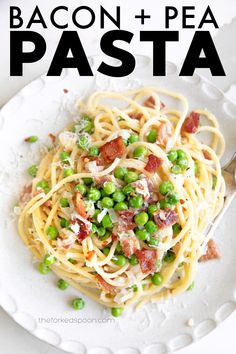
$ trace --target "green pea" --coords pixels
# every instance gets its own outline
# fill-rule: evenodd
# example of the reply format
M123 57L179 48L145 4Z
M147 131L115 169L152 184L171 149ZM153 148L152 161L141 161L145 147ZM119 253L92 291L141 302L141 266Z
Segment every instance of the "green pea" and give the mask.
M49 226L46 233L47 233L47 235L50 240L54 240L58 237L59 233L56 227L54 226Z
M58 288L61 290L66 290L68 288L69 284L70 283L68 283L64 280L63 279L59 279L57 283Z
M177 165L181 167L182 170L186 170L188 167L188 160L185 158L181 158L183 159L178 159L177 164Z
M158 246L160 241L158 241L160 240L153 237L150 237L149 241L148 242L149 246Z
M77 184L74 189L75 191L79 191L82 196L85 196L87 192L87 189L85 185L83 184Z
M110 217L107 213L103 218L102 220L102 224L104 228L111 228L113 225Z
M30 136L26 138L25 137L25 142L30 143L36 143L34 142L38 141L38 137L36 136Z
M177 235L181 232L182 228L180 224L179 223L175 223L172 227L172 228L174 235Z
M82 178L83 181L85 185L91 185L93 183L93 179L89 177L85 177L87 178Z
M139 146L135 148L133 154L134 158L137 158L144 157L148 154L148 150L143 146Z
M139 136L136 134L131 134L128 140L128 143L131 144L137 142L139 140Z
M139 177L137 173L132 171L128 171L124 178L124 180L127 184L130 183L137 181Z
M173 251L169 250L168 250L166 254L163 259L164 259L165 262L170 263L174 261L176 257L175 253Z
M158 206L156 204L152 204L148 206L148 214L151 215L158 210Z
M145 228L146 230L149 234L153 234L157 232L158 228L156 224L151 220L149 221L145 224Z
M196 161L194 164L194 172L197 177L199 174L199 165Z
M43 180L39 181L36 185L36 188L40 188L44 190L45 194L46 194L48 193L50 189L47 181Z
M147 141L151 143L155 143L157 139L157 131L153 129L151 130L150 131L147 136Z
M135 233L139 240L143 241L148 239L149 238L149 234L146 230L138 229L135 231Z
M94 188L91 188L88 193L88 199L94 201L98 201L101 197L101 193L98 189Z
M69 258L68 261L69 262L72 264L76 264L78 262L72 258Z
M87 149L89 145L89 141L87 136L85 135L80 135L77 141L77 146L82 149L85 150Z
M117 317L121 316L123 312L123 308L121 308L115 307L117 308L112 308L111 311L111 313L113 317Z
M43 259L43 264L47 266L49 266L56 262L56 258L51 254L46 254Z
M100 209L96 209L92 217L92 221L95 222L97 222L97 217L99 213L100 215L101 210L100 212Z
M85 305L85 301L81 298L77 298L72 301L72 305L75 310L81 310L83 309Z
M128 195L132 193L134 193L135 190L134 189L131 185L126 185L123 189L123 193L126 195Z
M74 174L74 170L71 168L67 168L69 169L65 169L63 172L63 177L65 178Z
M100 152L98 147L94 146L92 147L90 147L89 152L89 156L98 156Z
M193 281L189 286L187 289L187 291L189 291L193 290L193 289L195 286L195 282Z
M37 165L33 165L29 167L27 171L30 176L35 177L36 177L38 170L38 166Z
M86 124L83 128L82 131L86 132L90 134L91 134L94 128L94 124L91 119L88 119Z
M124 201L126 197L125 197L124 193L120 190L117 190L117 192L116 190L112 196L114 201L116 202L120 202Z
M136 215L135 214L134 220L136 224L136 225L140 226L144 226L148 221L149 218L147 213L146 212L142 212L140 213Z
M137 208L137 209L141 207L143 203L143 197L140 195L130 198L129 203L129 205L133 208Z
M178 159L181 159L186 158L186 154L183 150L179 149L177 151Z
M180 199L179 195L177 193L173 192L168 195L167 202L172 205L174 205L178 203Z
M159 187L159 192L163 195L165 195L169 192L174 190L174 188L173 184L169 181L165 181L161 183Z
M60 201L60 206L63 208L69 207L70 206L69 202L67 198L61 198Z
M167 202L167 201L163 199L164 200L160 200L159 205L160 203L160 209L166 209L171 208L171 204Z
M108 247L106 247L103 249L103 253L107 256L109 253L110 252L110 248Z
M97 233L99 237L101 237L105 235L106 231L107 230L103 227L99 227L98 229L97 227Z
M167 155L169 160L169 161L173 162L177 160L178 156L178 155L177 151L173 150L170 150Z
M130 287L134 292L136 292L138 291L138 286L135 284Z
M100 240L104 241L108 239L111 235L111 232L110 232L106 230L105 235L100 237Z
M139 264L138 263L138 259L136 255L134 254L133 253L129 259L129 263L134 266L135 265Z
M70 154L68 152L64 151L60 153L60 160L65 163L68 163L69 157L70 159Z
M125 175L126 175L127 171L127 169L126 168L118 167L117 167L114 172L114 176L118 179L123 180Z
M128 208L128 207L127 203L123 202L120 202L116 204L114 208L115 211L120 211L127 210Z
M109 197L104 197L101 201L101 203L102 207L107 208L112 208L114 204L113 200Z
M44 263L40 263L38 268L40 273L44 275L48 274L50 272L50 268L46 265Z
M70 222L64 218L61 218L60 221L60 226L63 228L68 228L70 226Z
M115 252L118 253L118 254L123 252L123 250L119 241L116 247Z
M174 174L181 174L182 172L182 170L180 166L179 165L175 165L171 167L171 172Z
M128 144L128 140L124 140L123 138L123 144L126 146L128 146L129 142Z
M105 182L103 188L104 192L108 195L112 194L116 191L116 187L114 183L112 182Z
M162 284L163 280L163 279L160 273L154 273L151 279L151 280L153 284L158 286Z
M212 178L212 190L215 190L217 182L217 177L214 175Z
M122 255L117 255L113 257L113 263L121 267L123 267L126 263L126 257Z

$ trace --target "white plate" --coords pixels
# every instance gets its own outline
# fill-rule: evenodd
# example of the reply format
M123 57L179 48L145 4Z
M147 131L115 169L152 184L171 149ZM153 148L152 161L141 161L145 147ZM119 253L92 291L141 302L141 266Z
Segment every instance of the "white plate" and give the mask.
M3 107L0 113L0 149L1 153L0 164L0 214L0 247L1 251L0 264L0 304L17 322L36 336L68 352L82 354L109 354L115 352L121 354L135 354L141 352L148 354L162 354L179 349L202 337L211 331L236 308L236 259L235 254L236 240L234 231L236 227L236 203L234 202L217 231L215 236L222 254L222 259L200 265L195 289L163 304L148 304L135 314L129 309L121 318L115 319L110 316L110 312L90 299L86 299L86 308L79 313L71 309L70 301L79 294L73 287L62 293L55 285L56 277L52 274L44 277L37 272L37 264L33 264L31 254L22 243L17 234L15 217L12 210L22 186L28 179L25 169L36 160L39 143L30 145L24 144L22 139L32 134L39 135L41 142L46 142L48 132L56 133L71 116L72 105L76 96L87 92L92 89L126 89L140 84L162 86L187 95L191 109L206 107L218 117L222 131L226 139L227 149L223 162L227 161L234 152L236 133L236 108L219 90L197 75L187 78L179 78L177 66L168 62L168 77L158 78L152 77L152 66L148 57L138 56L136 70L132 77L121 79L109 79L100 75L95 78L79 77L76 71L65 71L60 78L41 77L26 87ZM97 56L90 59L94 73L100 60ZM190 318L193 323L191 327L187 325ZM64 93L63 89L68 89L69 93Z

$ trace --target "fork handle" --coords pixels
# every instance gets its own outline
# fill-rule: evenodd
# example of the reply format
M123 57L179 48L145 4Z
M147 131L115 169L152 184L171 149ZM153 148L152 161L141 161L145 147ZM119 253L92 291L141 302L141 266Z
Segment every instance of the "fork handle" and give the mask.
M236 152L235 152L232 158L229 163L227 163L224 167L223 165L223 170L224 170L231 174L235 174L236 168Z

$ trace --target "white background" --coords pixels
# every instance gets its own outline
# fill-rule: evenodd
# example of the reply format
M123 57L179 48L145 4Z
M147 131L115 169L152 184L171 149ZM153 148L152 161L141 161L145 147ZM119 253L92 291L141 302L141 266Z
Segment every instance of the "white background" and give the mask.
M167 59L181 64L185 56L195 30L180 30L181 24L181 6L186 5L196 6L194 19L188 20L197 27L208 4L212 9L220 28L216 30L209 25L203 29L210 30L212 34L227 75L225 78L212 78L207 71L203 73L219 87L223 89L231 99L236 100L236 43L235 39L236 33L236 0L194 0L190 1L180 0L175 1L159 0L149 0L145 2L138 0L127 0L79 1L72 0L64 1L52 0L48 1L44 0L38 1L32 0L16 1L0 0L0 31L1 35L0 48L0 107L18 91L18 90L43 72L47 71L60 36L60 31L51 27L48 19L51 10L56 6L67 4L70 10L68 15L60 16L60 21L70 20L72 10L80 5L87 5L92 7L97 15L99 14L99 5L101 4L109 11L114 14L114 5L121 5L122 21L122 29L129 30L135 34L132 44L127 47L132 53L152 54L151 43L140 44L138 30L162 30L164 26L164 5L177 6L180 16L172 24L170 29L180 31L180 41L169 45L167 51ZM48 25L48 29L44 29L39 25L35 25L32 29L42 34L47 42L47 52L41 62L24 66L24 77L10 77L9 70L10 55L9 46L9 5L17 5L21 7L25 27L35 6L39 5L41 10ZM48 345L33 337L15 323L4 311L0 309L0 354L58 354L63 352ZM180 354L219 354L223 353L235 354L235 343L236 313L235 313L209 335L191 346L178 352ZM92 28L79 33L87 55L100 54L99 43L101 35L109 29L115 29L108 21L105 30L99 30L99 15L97 16L95 24ZM152 15L152 19L147 21L145 26L140 26L140 22L134 19L134 15L140 13L140 8L145 8L148 14ZM69 29L75 29L71 24Z

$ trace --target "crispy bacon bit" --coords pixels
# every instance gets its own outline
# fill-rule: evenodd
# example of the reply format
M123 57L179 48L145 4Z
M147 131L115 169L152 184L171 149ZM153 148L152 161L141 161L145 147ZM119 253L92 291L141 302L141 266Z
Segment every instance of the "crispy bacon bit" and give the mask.
M161 210L154 213L154 220L160 229L161 227L161 229L169 226L175 224L178 219L178 217L177 213L173 210L168 208L168 209Z
M77 190L74 195L72 201L73 199L74 206L76 211L81 217L86 218L87 218L86 210L85 205L81 197L81 195Z
M109 142L105 143L100 149L101 155L105 163L112 163L115 159L116 158L122 157L122 156L125 152L125 146L121 137L117 137L119 138L114 139Z
M157 250L145 249L141 249L143 250L136 250L135 255L137 256L141 269L144 274L148 274L152 273L156 271L157 252Z
M116 235L112 233L111 237L113 242L116 241L117 241L117 235Z
M185 200L181 199L180 198L180 203L182 206L185 202Z
M117 233L119 233L125 231L133 230L136 226L134 222L133 223L134 212L130 210L125 210L127 211L119 211L118 213L120 217L120 220L117 226Z
M81 242L89 235L90 231L90 230L87 224L83 223L81 220L77 219L73 219L72 221L71 219L71 224L73 225L78 224L80 226L79 229L78 233L76 233L77 238L78 242Z
M48 134L48 135L50 139L51 139L54 144L56 140L56 136L51 133Z
M145 106L149 108L150 108L154 109L156 104L154 97L151 96L145 100L144 105Z
M158 135L157 140L158 140L160 144L165 146L168 142L171 137L173 136L173 132L171 124L167 122L161 124L158 130Z
M107 283L98 273L95 277L98 283L99 287L106 291L106 292L112 294L110 295L115 295L117 291L116 292L116 288L108 283Z
M23 188L22 192L21 192L19 200L20 200L20 203L26 203L30 200L32 191L32 182L31 184L25 185Z
M135 253L138 248L139 244L137 239L134 235L133 237L129 237L125 239L121 240L121 245L123 250L126 257L130 257L131 255Z
M140 120L143 116L144 115L140 112L131 112L133 113L129 113L129 116L130 118Z
M49 208L52 207L52 200L48 200L42 205Z
M145 170L149 172L154 172L152 173L156 172L159 167L163 164L163 160L161 158L154 156L156 155L150 154L148 157L148 161L145 167Z
M206 254L201 256L199 259L199 262L202 262L215 259L219 259L220 257L220 253L216 244L214 240L210 239L207 244L207 247Z
M65 94L69 92L69 90L65 88L64 87L63 91Z
M162 102L160 102L160 109L164 109L165 108L165 104Z
M202 150L203 154L205 159L210 160L211 160L211 154L206 150Z
M196 133L199 125L199 121L200 117L199 113L193 112L190 113L190 114L185 120L182 127L181 131L184 133L192 133L190 134Z
M88 251L86 255L86 260L91 261L95 253L95 252L93 249L92 251Z

